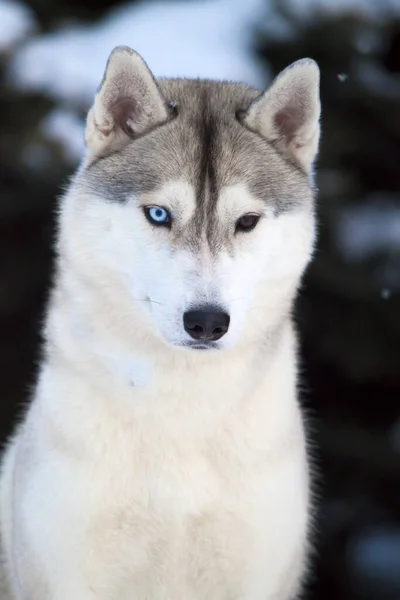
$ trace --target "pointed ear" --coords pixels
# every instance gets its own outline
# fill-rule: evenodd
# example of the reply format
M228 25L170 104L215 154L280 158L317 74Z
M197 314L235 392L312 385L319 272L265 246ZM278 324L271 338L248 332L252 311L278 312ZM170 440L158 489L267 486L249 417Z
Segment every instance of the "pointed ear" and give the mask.
M319 123L320 111L319 84L319 67L313 59L303 59L294 63L283 71L266 91L253 102L244 118L244 123L248 127L276 145L278 150L293 159L304 168L308 170L317 155L320 131Z
M98 156L106 152L119 149L136 136L167 120L169 114L167 106L163 98L153 75L142 58L130 48L123 46L119 46L114 49L109 57L103 78L95 97L94 103L88 114L86 133L86 144L91 154Z

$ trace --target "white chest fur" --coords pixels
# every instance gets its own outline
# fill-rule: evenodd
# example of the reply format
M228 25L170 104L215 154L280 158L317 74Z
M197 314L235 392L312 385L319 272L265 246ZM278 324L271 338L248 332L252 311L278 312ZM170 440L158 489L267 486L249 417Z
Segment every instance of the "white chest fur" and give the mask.
M63 364L45 368L26 426L17 440L18 448L13 466L19 501L13 510L17 531L10 535L24 547L24 571L18 575L20 589L51 590L48 599L164 600L266 600L292 598L304 565L308 503L308 476L302 423L294 392L294 366L281 360L291 353L291 345L283 345L281 355L270 367L267 378L262 375L252 384L244 383L245 365L236 364L231 371L220 374L216 363L207 378L193 371L188 379L178 368L156 378L151 386L141 388L124 384L107 387L102 379L90 383ZM12 574L17 581L18 560L10 560ZM15 549L5 549L15 557Z

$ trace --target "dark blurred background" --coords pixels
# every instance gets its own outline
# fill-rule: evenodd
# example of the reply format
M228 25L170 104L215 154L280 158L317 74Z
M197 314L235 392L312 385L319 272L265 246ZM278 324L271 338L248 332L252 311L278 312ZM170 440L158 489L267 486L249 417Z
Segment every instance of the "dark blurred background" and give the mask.
M303 399L313 420L315 455L321 476L318 522L318 551L308 592L309 599L338 600L398 600L400 596L400 85L400 1L370 0L187 0L116 3L109 0L38 0L22 1L0 0L0 383L0 440L7 437L34 379L39 341L39 329L50 278L55 200L82 155L84 117L112 46L125 43L142 53L156 75L206 76L244 80L261 87L289 63L307 55L317 60L322 71L323 138L318 168L320 234L317 255L306 277L298 305L298 322L303 342Z

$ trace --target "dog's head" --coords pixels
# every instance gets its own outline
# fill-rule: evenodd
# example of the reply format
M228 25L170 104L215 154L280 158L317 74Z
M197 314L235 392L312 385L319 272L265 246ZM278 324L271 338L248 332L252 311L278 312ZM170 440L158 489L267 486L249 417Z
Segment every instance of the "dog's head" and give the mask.
M317 152L319 136L319 69L310 59L298 61L281 73L268 90L261 94L241 84L192 80L156 80L140 56L128 48L119 46L110 56L104 77L88 116L86 137L88 154L73 184L73 199L68 208L69 234L86 277L112 287L116 311L121 294L130 298L136 321L132 326L147 329L150 336L155 333L167 344L190 349L231 347L240 341L252 341L276 327L289 310L304 270L311 256L314 237L312 164Z

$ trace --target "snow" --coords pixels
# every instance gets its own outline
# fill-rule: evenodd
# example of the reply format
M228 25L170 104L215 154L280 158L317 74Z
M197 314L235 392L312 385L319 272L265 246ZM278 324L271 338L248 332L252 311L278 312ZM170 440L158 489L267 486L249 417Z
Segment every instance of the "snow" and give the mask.
M0 0L0 52L8 51L16 43L24 38L36 28L36 24L33 15L28 7L16 0Z
M399 198L386 194L376 194L366 199L363 204L339 211L336 226L336 241L338 249L346 260L355 262L364 260L375 254L395 251L400 252L400 205Z
M77 162L83 154L85 146L84 141L84 122L74 112L60 108L54 110L48 114L41 124L40 129L41 133L48 139L59 144L64 151L66 160L72 164Z
M400 3L396 0L287 0L285 4L297 17L306 20L312 20L313 17L323 14L327 16L333 16L347 13L356 14L372 20L383 20L391 15L400 13Z
M42 91L54 98L73 105L88 106L102 77L108 55L115 45L125 44L132 47L142 55L156 76L183 76L243 80L255 86L265 85L266 74L254 57L251 47L254 29L266 8L265 0L197 0L185 3L178 0L171 2L152 1L137 5L128 4L114 9L98 24L81 26L75 25L59 31L37 37L18 50L10 64L9 74L14 82L22 89Z

